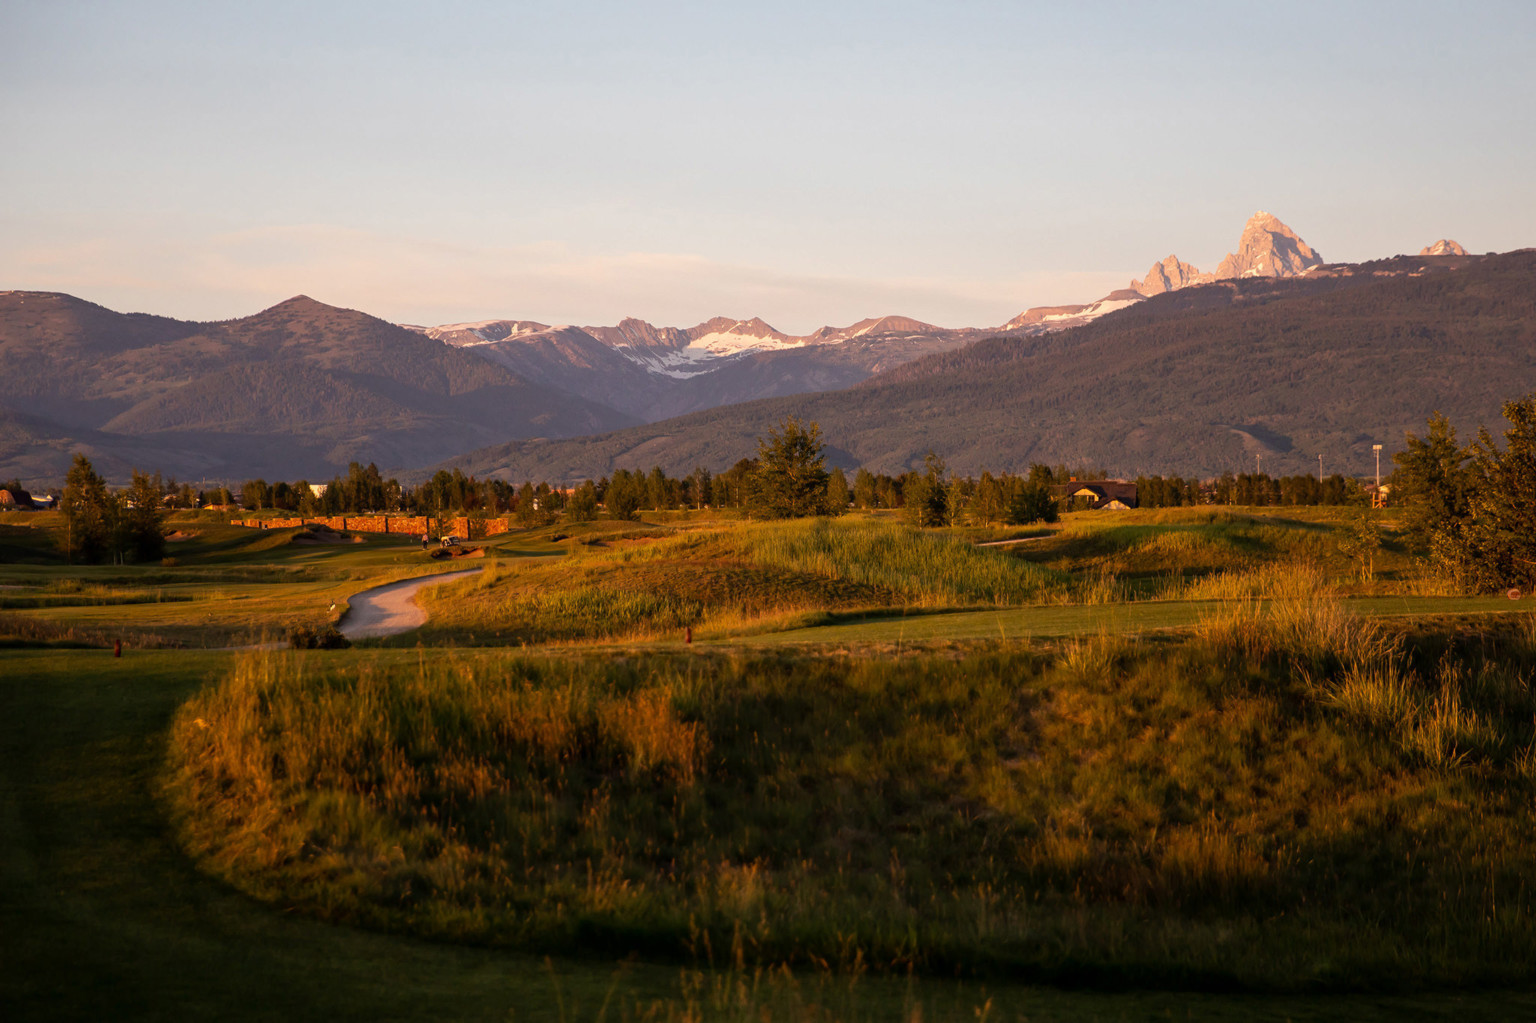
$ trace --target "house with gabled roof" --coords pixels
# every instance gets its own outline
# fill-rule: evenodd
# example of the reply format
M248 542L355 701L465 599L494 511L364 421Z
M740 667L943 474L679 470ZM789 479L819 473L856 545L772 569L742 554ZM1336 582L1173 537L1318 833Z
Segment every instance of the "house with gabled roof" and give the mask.
M1073 480L1067 484L1053 488L1055 495L1065 510L1122 510L1138 507L1138 487L1134 481L1114 480L1095 480L1081 481Z

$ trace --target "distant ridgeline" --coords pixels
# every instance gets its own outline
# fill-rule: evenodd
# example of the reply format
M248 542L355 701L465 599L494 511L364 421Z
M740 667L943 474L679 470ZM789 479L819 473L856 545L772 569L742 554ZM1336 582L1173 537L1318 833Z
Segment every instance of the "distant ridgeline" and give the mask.
M252 316L210 324L117 312L62 294L0 290L0 478L51 489L81 451L113 482L126 482L133 468L199 481L333 476L350 462L375 463L401 479L419 480L442 464L500 480L596 481L620 467L659 466L675 477L702 466L718 472L752 453L756 436L789 414L822 424L832 464L893 474L917 467L932 450L958 472L1023 471L1032 463L1096 464L1118 477L1169 473L1207 478L1262 465L1282 475L1310 471L1321 452L1329 472L1364 473L1373 442L1394 448L1436 408L1463 425L1495 420L1501 402L1532 385L1536 253L1482 257L1444 239L1418 254L1358 264L1331 264L1276 218L1261 213L1247 223L1236 249L1210 274L1169 255L1131 285L1090 304L1033 308L995 329L946 329L903 316L882 316L791 338L758 319L715 318L682 330L627 319L614 327L551 327L517 319L413 329L299 296Z
M668 473L728 465L749 452L763 425L791 415L820 424L832 464L897 474L920 465L927 451L939 452L954 472L1025 471L1031 463L1093 464L1120 478L1169 473L1210 478L1262 467L1278 475L1316 473L1320 453L1327 473L1365 476L1374 470L1372 444L1382 443L1386 459L1437 409L1465 427L1498 422L1501 404L1536 385L1536 251L1484 257L1434 256L1403 257L1289 278L1251 277L1189 287L1150 297L1076 329L1029 337L999 337L909 363L847 390L758 401L595 436L569 440L512 441L446 462L478 476L564 480L603 476L619 465L658 464Z

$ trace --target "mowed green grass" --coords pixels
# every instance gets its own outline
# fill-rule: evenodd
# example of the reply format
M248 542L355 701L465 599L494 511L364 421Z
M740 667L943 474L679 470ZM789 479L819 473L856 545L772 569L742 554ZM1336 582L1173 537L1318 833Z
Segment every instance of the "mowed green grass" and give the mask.
M1222 613L1233 602L1217 601L1148 601L1131 603L990 609L983 611L966 611L840 616L828 615L822 624L745 637L737 641L758 645L894 643L1005 640L1099 634L1126 634L1191 628ZM1401 597L1350 597L1342 605L1354 614L1374 618L1403 618L1530 613L1536 603L1531 598L1513 602L1505 597Z

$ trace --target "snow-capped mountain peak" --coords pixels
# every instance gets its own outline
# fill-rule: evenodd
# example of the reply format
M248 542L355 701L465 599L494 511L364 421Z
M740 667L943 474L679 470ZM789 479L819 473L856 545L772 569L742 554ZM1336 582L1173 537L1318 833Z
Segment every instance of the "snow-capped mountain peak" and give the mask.
M470 347L536 333L552 329L547 325L532 321L492 319L472 322L442 325L434 327L404 326L434 339L460 347Z

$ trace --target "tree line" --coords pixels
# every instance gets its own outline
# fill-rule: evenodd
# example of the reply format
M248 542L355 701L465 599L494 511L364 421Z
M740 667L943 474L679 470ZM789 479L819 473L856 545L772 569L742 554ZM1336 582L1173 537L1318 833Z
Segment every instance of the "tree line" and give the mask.
M647 472L623 469L567 490L525 480L520 488L500 479L480 480L457 469L439 471L414 489L382 477L375 464L353 463L324 487L249 479L239 490L243 506L318 515L394 512L435 517L450 514L512 515L524 526L595 519L601 509L614 519L631 520L644 509L735 508L765 519L840 514L851 508L900 510L914 526L1055 522L1061 496L1076 480L1102 478L1102 472L1033 463L1025 475L981 473L978 478L951 476L942 458L930 452L921 468L894 476L858 469L851 484L841 468L828 469L819 425L789 417L759 440L757 455L716 474L701 466L685 477L670 477L658 466ZM1405 504L1409 534L1429 556L1469 585L1488 590L1512 580L1536 584L1536 399L1535 395L1503 406L1511 427L1502 450L1484 428L1472 444L1460 447L1448 421L1437 413L1423 439L1409 432L1405 450L1394 457L1395 499ZM84 455L76 455L61 499L68 556L88 561L156 558L164 552L164 518L169 508L231 501L225 489L201 490L134 470L130 487L112 493ZM1138 503L1147 508L1198 504L1335 505L1364 503L1364 489L1352 478L1228 473L1209 483L1175 476L1137 477Z
M151 475L133 470L129 488L112 492L84 454L77 454L67 475L59 505L65 521L64 550L68 561L100 562L107 560L120 564L129 559L143 561L162 558L164 552L165 534L163 523L167 512L165 498L167 488L159 473Z
M1536 398L1536 393L1504 404L1502 412L1509 425L1502 448L1486 427L1480 427L1476 439L1467 445L1458 443L1455 429L1441 413L1430 417L1424 437L1408 433L1406 448L1394 456L1394 499L1402 498L1408 533L1423 553L1462 585L1486 592L1512 587L1536 588Z
M1226 473L1208 483L1192 478L1153 476L1137 476L1138 504L1142 507L1178 507L1204 504L1266 506L1298 506L1358 504L1366 499L1365 492L1358 480L1335 473L1322 479L1306 474L1273 478L1265 473Z

